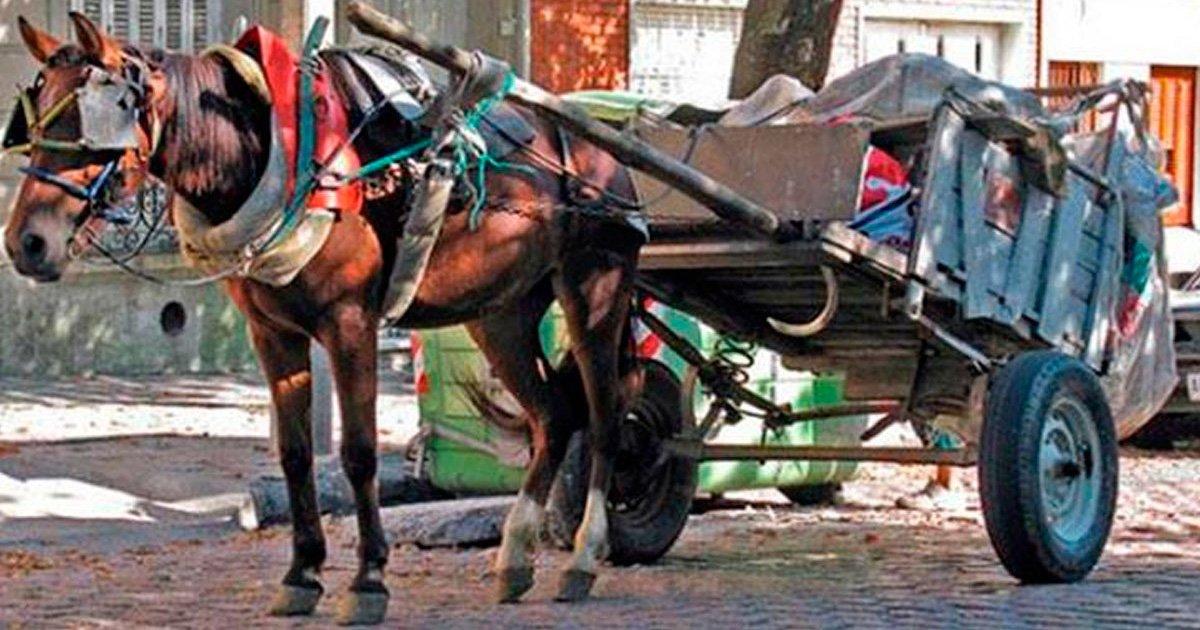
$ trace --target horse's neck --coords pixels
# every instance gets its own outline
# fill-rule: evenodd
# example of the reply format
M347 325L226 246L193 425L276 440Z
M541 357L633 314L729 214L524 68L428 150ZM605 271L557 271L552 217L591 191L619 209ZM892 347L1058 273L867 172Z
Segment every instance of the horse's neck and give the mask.
M265 169L270 145L269 106L261 102L235 73L227 70L223 62L213 57L177 57L167 58L164 66L171 92L162 122L163 130L160 145L151 164L151 171L186 201L204 213L211 223L218 224L228 220L249 197Z

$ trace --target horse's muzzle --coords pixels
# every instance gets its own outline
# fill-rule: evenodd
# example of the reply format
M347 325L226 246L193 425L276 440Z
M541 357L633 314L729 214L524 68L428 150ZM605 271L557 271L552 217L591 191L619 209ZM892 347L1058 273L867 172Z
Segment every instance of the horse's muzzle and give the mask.
M5 244L6 253L12 261L17 272L24 276L31 278L39 282L53 282L61 279L63 262L52 260L52 254L49 242L42 236L32 232L26 231L18 237L18 251L13 251L12 243L6 239Z

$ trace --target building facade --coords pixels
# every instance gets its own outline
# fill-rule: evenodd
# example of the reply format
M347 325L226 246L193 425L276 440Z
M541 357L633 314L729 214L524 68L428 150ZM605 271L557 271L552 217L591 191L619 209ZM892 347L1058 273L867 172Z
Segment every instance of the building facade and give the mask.
M940 56L992 79L1026 87L1038 83L1038 0L845 0L835 35L829 77L839 76L871 61L899 52L920 52ZM637 92L713 105L725 101L746 0L633 0L628 3L630 30L628 88Z
M1200 159L1200 143L1197 138L1197 71L1200 64L1200 40L1193 33L1200 20L1200 2L1183 2L1176 0L1143 0L1135 5L1121 0L1044 0L1042 7L1042 72L1048 85L1093 84L1127 76L1150 83L1152 93L1148 124L1163 146L1164 170L1170 175L1181 195L1180 203L1166 213L1168 262L1174 273L1188 273L1200 267L1200 238L1196 234L1198 193L1200 186L1196 165Z

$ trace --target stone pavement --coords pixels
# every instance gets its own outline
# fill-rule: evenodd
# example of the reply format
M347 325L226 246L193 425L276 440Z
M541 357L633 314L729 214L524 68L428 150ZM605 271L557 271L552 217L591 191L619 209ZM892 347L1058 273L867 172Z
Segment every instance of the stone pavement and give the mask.
M266 438L269 434L269 399L266 385L258 374L219 374L121 377L107 376L34 378L0 377L0 442L31 442L162 434L209 437ZM411 389L398 373L385 371L380 379L379 422L381 442L402 443L416 432L417 412Z
M661 564L651 567L605 568L592 601L579 605L551 604L556 569L567 557L559 552L544 552L539 558L539 583L520 606L491 605L487 569L492 551L475 549L424 551L405 546L394 549L387 577L393 596L387 627L691 627L1125 627L1200 628L1200 452L1153 455L1128 450L1123 453L1122 490L1116 530L1099 568L1086 583L1065 586L1019 587L996 562L981 525L971 472L957 473L969 492L964 510L952 513L925 513L894 508L895 498L921 487L930 470L874 464L846 488L846 503L836 508L792 508L759 495L735 508L694 515L681 540ZM286 529L254 534L230 533L207 539L154 542L110 552L80 551L67 544L39 548L0 546L0 626L21 627L324 627L332 622L332 597L312 619L275 621L260 615L286 565L290 543ZM330 557L324 580L334 596L349 582L354 566L354 521L329 519Z
M85 552L111 552L150 543L222 538L237 530L230 513L239 505L251 479L263 473L278 474L279 469L269 445L268 395L260 376L252 375L25 378L0 378L0 548L40 549L51 545L70 546ZM401 450L418 428L415 398L398 374L386 370L381 382L379 431L383 449Z

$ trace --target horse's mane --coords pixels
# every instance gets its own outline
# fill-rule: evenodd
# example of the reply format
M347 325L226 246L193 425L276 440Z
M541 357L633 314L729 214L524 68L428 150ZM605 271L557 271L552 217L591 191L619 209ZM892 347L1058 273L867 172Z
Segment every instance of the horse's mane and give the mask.
M182 55L155 50L144 54L145 58L164 71L173 100L166 114L161 147L153 165L156 173L208 214L213 222L222 222L233 214L253 189L265 167L269 138L269 108L225 61L214 55Z

